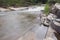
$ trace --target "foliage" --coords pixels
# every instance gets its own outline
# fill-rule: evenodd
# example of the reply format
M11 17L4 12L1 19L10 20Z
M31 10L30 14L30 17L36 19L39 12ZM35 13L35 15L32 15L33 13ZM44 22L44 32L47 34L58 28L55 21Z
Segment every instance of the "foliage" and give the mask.
M45 7L44 11L46 15L48 15L50 11L52 6L56 3L56 0L48 0L45 6Z
M24 6L35 5L39 3L46 3L47 0L0 0L0 7L3 6L1 7L13 6Z
M45 14L48 15L50 10L49 4L46 4L44 11Z
M55 0L59 3L60 3L60 0Z

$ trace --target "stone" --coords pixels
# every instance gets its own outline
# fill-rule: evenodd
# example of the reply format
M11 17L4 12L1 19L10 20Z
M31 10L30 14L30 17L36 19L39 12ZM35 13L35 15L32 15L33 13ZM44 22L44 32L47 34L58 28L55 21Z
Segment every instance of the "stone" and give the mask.
M56 16L57 14L57 18L60 18L60 9L58 10Z
M56 15L58 19L59 17L60 19L60 3L56 3L54 6L53 8L52 6L51 13Z
M55 5L54 9L52 6L51 13L56 15L58 10L59 10Z
M54 20L53 22L52 20L51 26L56 32L60 33L60 25L59 20Z
M45 20L43 24L44 26L48 27L49 25L49 21L47 20Z
M49 20L54 20L56 17L57 16L51 13L47 16L48 21Z
M43 40L55 40L53 38L49 37L47 38Z
M1 8L0 7L0 12L4 12L11 11L9 9Z
M59 10L60 8L60 3L56 3L55 5Z

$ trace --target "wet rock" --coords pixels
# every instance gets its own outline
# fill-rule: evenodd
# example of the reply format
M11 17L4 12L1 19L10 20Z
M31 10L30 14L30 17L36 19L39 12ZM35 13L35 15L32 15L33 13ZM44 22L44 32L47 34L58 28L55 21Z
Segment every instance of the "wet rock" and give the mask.
M58 33L54 33L57 39L58 40L60 40L60 34Z
M56 6L55 7L51 9L51 13L56 15L58 10L59 10Z
M57 20L52 21L51 26L56 32L60 33L60 19L55 19Z
M43 24L44 26L49 27L49 21L47 20L45 20Z
M60 3L56 3L55 5L59 10L60 8Z
M45 21L46 17L46 15L42 13L41 15L40 13L41 23L43 23Z
M57 18L60 18L60 8L57 12Z
M42 17L40 17L41 19L41 24L43 24L45 26L49 26L49 23L46 15L44 14L39 15Z
M20 10L20 11L28 9L27 7L18 7L20 8L9 7L9 9L13 11L17 11Z
M58 19L59 17L60 19L60 4L58 3L57 2L53 8L52 6L51 13L56 15Z
M49 20L54 20L56 17L57 16L51 13L47 16L48 21Z
M50 21L56 19L56 15L55 15L51 13L47 16L43 14L42 13L41 20L41 21L44 26L49 26Z
M47 38L43 40L56 40L50 37Z
M51 23L51 26L57 33L60 33L60 4L58 3L56 3L54 8L52 10L52 14L56 15L55 21L54 19ZM60 35L60 34L59 34L59 35Z
M5 12L10 11L10 9L0 8L0 12Z

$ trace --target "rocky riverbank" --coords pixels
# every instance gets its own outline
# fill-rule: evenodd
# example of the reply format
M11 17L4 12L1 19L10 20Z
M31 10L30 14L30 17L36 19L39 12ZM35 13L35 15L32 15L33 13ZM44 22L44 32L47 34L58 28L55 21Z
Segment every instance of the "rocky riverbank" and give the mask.
M15 11L37 11L44 10L44 6L32 6L28 7L20 7L14 8L14 7L2 8L0 6L0 12L4 12Z
M48 16L46 16L48 20L47 21L51 20L50 21L49 24L50 22L50 27L54 29L56 31L52 33L54 34L52 35L55 35L57 39L53 39L51 34L52 31L50 29L51 32L48 31L48 35L50 35L52 37L47 38L49 37L47 36L46 40L60 40L59 36L60 38L60 4L58 3L57 3L52 7L51 12ZM46 21L46 20L45 19L45 21ZM45 23L45 25L46 25L46 24Z

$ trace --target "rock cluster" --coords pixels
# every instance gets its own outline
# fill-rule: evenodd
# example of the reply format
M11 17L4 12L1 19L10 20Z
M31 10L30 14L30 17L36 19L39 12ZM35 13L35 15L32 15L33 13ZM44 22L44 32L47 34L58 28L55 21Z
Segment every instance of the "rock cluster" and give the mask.
M45 26L49 26L50 25L50 21L54 20L56 17L56 15L55 15L51 13L47 16L44 14L41 15L41 23Z
M60 33L60 19L56 19L51 23L51 27L56 30L56 32Z
M51 9L51 10L48 16L44 16L43 14L41 19L43 24L47 26L49 25L49 23L57 18L60 18L60 6L57 2Z
M60 4L56 3L55 6L56 7L52 10L52 14L56 15L56 16L55 20L52 21L51 26L52 28L56 30L56 32L60 33Z

